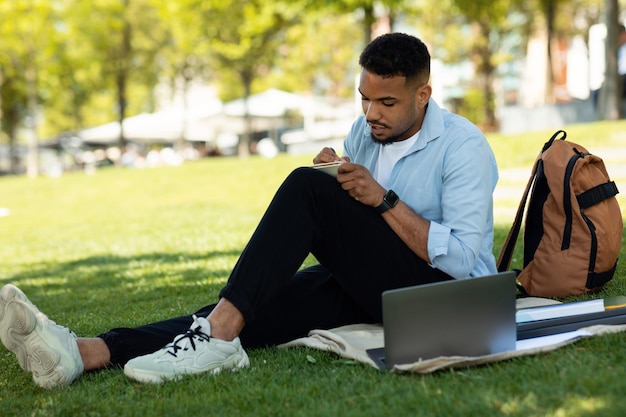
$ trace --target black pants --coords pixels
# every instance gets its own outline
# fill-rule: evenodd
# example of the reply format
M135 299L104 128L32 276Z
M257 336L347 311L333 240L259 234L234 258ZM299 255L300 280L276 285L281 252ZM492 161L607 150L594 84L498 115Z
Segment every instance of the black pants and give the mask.
M433 268L414 254L397 236L375 210L352 199L330 175L308 168L300 168L291 173L279 189L238 261L220 295L233 303L243 315L247 324L240 336L243 346L249 348L279 344L305 335L313 328L322 329L357 323L382 323L381 294L384 290L452 279L449 275ZM135 328L119 328L100 335L111 351L112 365L122 365L134 357L154 352L188 329L193 320L191 314ZM321 264L305 269L299 269L310 252ZM198 315L206 316L214 308L214 303L197 311Z

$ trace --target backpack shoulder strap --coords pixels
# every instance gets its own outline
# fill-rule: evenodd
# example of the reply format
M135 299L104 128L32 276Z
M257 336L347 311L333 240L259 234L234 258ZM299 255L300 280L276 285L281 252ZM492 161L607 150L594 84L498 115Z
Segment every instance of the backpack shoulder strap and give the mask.
M509 269L512 257L521 228L522 221L528 197L531 187L535 182L538 165L541 158L542 152L537 157L533 166L530 177L528 181L518 207L516 215L513 224L503 245L497 261L497 267L499 272L503 272Z

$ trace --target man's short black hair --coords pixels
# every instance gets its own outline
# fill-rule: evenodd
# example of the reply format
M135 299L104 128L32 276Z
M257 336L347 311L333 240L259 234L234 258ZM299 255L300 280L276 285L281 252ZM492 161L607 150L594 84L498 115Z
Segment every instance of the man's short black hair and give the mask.
M407 82L416 82L421 84L428 82L430 74L430 55L426 46L422 41L415 37L402 33L388 33L380 36L373 40L363 51L360 56L359 63L363 69L374 74L385 77L398 76L403 76L407 78Z

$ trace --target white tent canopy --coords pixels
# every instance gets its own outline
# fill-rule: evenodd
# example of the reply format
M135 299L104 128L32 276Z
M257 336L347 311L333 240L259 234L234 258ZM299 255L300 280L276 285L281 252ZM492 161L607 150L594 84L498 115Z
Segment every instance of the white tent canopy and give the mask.
M270 89L261 93L252 95L248 99L248 114L253 117L283 117L288 110L297 110L301 111L307 107L310 101L309 97L274 89ZM245 100L241 98L224 104L223 112L225 115L242 117L245 116Z
M157 113L151 114L147 113L143 113L132 117L126 118L123 123L125 137L130 140L162 142L168 142L176 140L180 138L181 132L180 128L181 124L179 120L168 120ZM99 126L82 130L77 135L85 141L102 142L112 142L118 140L120 136L120 126L119 122L112 122Z
M198 125L197 121L208 120L217 117L221 110L222 106L221 102L217 101L193 107L186 111L180 106L171 106L154 113L143 113L123 119L124 137L132 141L156 143L168 143L192 136L196 138L208 138L212 132L196 131L208 127L204 124ZM85 141L111 143L120 139L120 122L111 122L103 125L81 130L76 134Z
M154 113L144 113L126 118L123 123L125 139L145 143L172 143L183 139L189 141L212 141L222 134L237 135L245 133L245 100L241 98L223 104L216 99L199 101L190 106L186 112L181 105L172 105ZM305 119L305 130L313 130L322 135L329 132L322 126L313 129L313 121L315 113L324 118L345 119L346 106L332 102L326 99L291 93L275 89L270 89L261 93L252 95L248 99L248 114L252 119L252 123L254 131L275 130L285 125L285 116L288 111L299 112ZM103 125L78 131L77 136L87 142L114 143L120 139L120 127L118 122L112 122ZM349 100L347 108L352 113L352 107Z

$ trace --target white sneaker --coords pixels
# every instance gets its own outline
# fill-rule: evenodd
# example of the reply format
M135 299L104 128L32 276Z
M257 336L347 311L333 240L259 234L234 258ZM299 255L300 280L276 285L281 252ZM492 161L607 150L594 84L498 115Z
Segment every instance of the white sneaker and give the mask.
M5 313L5 305L10 301L14 299L19 299L24 301L32 305L36 310L36 308L30 301L24 293L17 287L11 284L6 284L0 291L0 322L3 318ZM39 310L36 311L39 312Z
M241 368L249 366L249 359L242 347L238 337L229 342L210 337L210 323L204 318L194 316L194 322L186 333L176 336L172 342L157 352L135 358L126 363L124 370L125 375L132 379L142 382L155 383L160 383L164 381L178 379L186 375L191 375L207 373L216 374L223 370L235 371Z
M0 291L0 339L7 349L15 354L21 367L25 370L32 373L34 382L41 387L49 389L68 385L81 375L84 370L75 335L66 328L58 325L38 310L36 306L32 304L20 289L8 283Z

